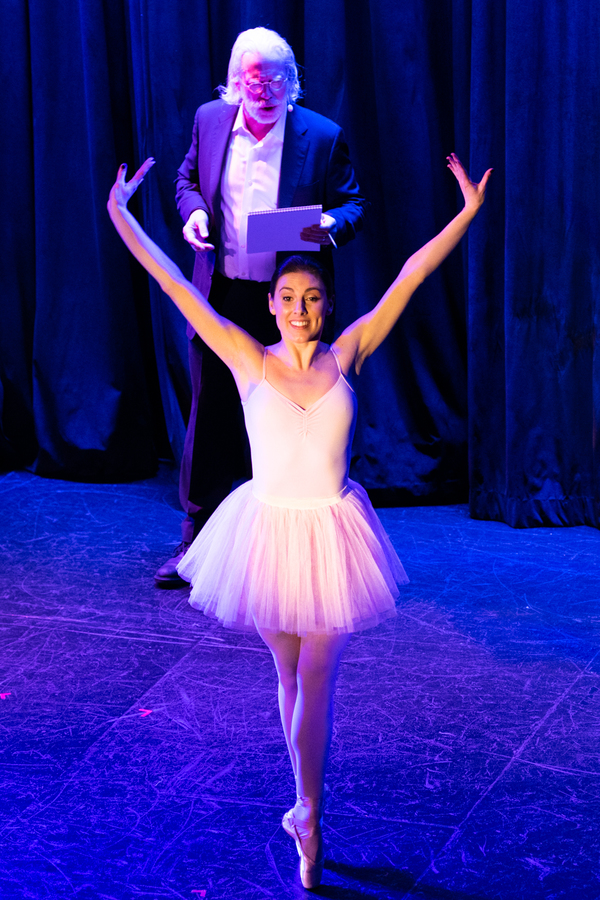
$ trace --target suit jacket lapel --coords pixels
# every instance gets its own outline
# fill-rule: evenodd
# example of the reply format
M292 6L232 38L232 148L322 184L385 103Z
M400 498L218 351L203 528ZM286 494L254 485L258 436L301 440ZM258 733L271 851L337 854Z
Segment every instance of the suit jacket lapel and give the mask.
M239 107L223 103L223 108L216 119L210 143L210 165L209 188L212 205L213 217L216 226L220 228L220 201L221 179L225 156L228 147L232 129Z
M278 201L279 209L291 206L296 188L299 184L310 141L308 135L308 128L300 107L294 106L293 112L287 112L282 155Z

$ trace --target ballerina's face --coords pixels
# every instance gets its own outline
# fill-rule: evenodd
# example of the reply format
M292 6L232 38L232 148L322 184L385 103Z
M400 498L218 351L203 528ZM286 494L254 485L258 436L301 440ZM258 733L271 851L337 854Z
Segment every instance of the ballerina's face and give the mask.
M305 343L320 339L326 316L332 312L333 302L328 298L326 290L320 278L310 272L304 271L284 273L277 282L274 295L269 294L269 308L272 314L276 316L277 325L283 338L287 337L295 342Z

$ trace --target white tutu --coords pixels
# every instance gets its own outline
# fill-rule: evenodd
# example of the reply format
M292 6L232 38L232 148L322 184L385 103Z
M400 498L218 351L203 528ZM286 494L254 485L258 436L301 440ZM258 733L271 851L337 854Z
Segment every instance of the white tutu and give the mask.
M193 585L189 600L191 605L218 619L224 626L243 631L255 631L257 625L268 630L299 634L350 632L370 627L395 614L395 599L398 595L397 585L409 582L404 569L363 488L352 480L338 498L315 502L310 508L301 501L255 497L250 480L229 495L210 518L178 566L178 573Z

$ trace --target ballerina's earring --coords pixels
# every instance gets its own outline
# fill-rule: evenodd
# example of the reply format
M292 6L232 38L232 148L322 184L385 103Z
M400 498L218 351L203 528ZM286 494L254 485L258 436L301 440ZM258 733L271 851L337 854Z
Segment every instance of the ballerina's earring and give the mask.
M292 112L293 110L293 105L290 103L289 103L287 108L288 112Z

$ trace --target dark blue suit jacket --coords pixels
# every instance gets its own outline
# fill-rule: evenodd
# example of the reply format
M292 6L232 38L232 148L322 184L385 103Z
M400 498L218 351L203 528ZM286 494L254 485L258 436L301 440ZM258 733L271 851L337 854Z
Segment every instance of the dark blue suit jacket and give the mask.
M322 204L323 210L337 220L334 235L337 245L343 245L352 239L363 224L365 202L356 180L342 130L332 121L307 109L295 106L287 114L282 156L278 202L278 208ZM177 206L185 223L195 209L202 208L208 213L210 224L210 242L218 246L220 231L220 187L223 165L238 107L217 99L202 106L196 112L191 146L178 172L177 183ZM194 267L193 282L207 298L216 254L197 253Z

